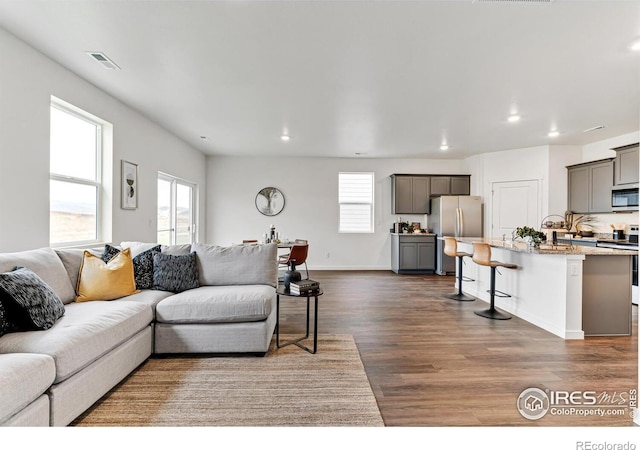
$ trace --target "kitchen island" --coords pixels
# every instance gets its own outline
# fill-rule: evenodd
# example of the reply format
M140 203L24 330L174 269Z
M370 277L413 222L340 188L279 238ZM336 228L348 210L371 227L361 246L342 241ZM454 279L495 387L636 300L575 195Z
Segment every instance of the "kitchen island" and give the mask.
M491 246L493 260L519 265L517 270L499 269L495 288L512 296L503 298L496 296L495 301L496 308L501 309L565 339L582 339L586 336L619 336L631 334L631 295L632 257L637 252L626 250L580 246L543 244L538 248L529 247L525 242L485 238L472 238L458 237L458 247L460 251L473 253L473 242L484 242ZM466 266L463 274L475 281L463 282L463 292L489 303L490 269L473 263L470 258L465 258Z

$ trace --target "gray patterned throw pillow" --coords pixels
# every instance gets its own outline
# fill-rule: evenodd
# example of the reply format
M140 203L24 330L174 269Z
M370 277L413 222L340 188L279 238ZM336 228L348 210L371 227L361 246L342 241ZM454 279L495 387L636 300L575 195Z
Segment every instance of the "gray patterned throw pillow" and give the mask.
M0 336L5 335L9 327L9 324L7 320L5 310L2 302L0 299Z
M161 245L158 245L140 253L133 258L135 284L137 289L151 289L153 286L153 256L161 251ZM106 244L102 256L102 260L106 263L121 252L119 249L108 244Z
M25 267L16 267L14 271L0 274L0 300L4 307L9 326L9 331L43 330L51 328L59 318L63 316L65 311L63 303L55 292L35 273Z
M187 290L199 287L198 272L196 262L196 253L193 252L187 255L173 255L162 253L156 253L153 257L153 289L173 292L178 293Z

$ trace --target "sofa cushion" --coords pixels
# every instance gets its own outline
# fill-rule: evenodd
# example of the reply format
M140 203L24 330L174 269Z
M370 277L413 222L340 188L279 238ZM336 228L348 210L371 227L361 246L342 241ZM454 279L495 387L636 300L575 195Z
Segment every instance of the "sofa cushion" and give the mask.
M196 253L200 285L218 286L223 285L248 285L263 284L275 287L277 283L277 244L255 245L239 245L227 247L208 245L194 242L191 249Z
M154 262L153 289L174 292L182 292L186 290L197 288L199 286L195 252L187 255L174 255L159 253L154 253Z
M153 255L161 251L161 245L157 245L136 255L133 259L133 263L135 283L137 289L151 289L153 285ZM119 248L106 244L102 256L102 260L106 263L121 252Z
M12 354L0 354L0 392L0 424L24 409L46 391L54 381L56 372L53 358L47 355L39 354L10 353Z
M6 320L8 324L8 331L44 330L51 328L56 321L64 314L64 305L56 293L36 274L27 268L20 267L11 272L0 273L0 300L6 312Z
M6 272L14 270L16 266L26 267L38 275L48 285L53 289L63 303L71 302L75 297L75 292L74 285L72 285L62 262L54 250L50 248L40 248L42 249L30 250L21 252L0 254L0 272Z
M136 293L136 289L133 264L129 249L126 249L119 253L106 264L101 257L97 257L88 251L84 251L83 260L79 272L76 302L81 302L99 300L112 300Z
M275 295L275 288L264 285L247 285L243 286L203 286L197 289L174 295L160 302L156 307L156 321L166 323L210 323L260 321L266 319L271 312L272 300Z
M150 243L131 241L122 241L120 245L122 249L130 248L132 257L134 257L141 253L154 247L158 245L157 243ZM161 252L164 253L174 255L188 255L191 251L191 244L178 244L176 245L161 245Z
M140 291L137 293L123 298L118 300L118 302L134 302L140 304L147 305L151 310L155 319L155 313L156 305L161 301L170 296L174 295L174 293L167 291L145 289Z
M32 331L17 333L10 333L0 337L0 353L37 353L49 355L54 358L56 367L55 383L59 383L81 370L130 338L149 325L152 320L152 312L150 306L130 301L94 301L81 303L72 303L65 306L65 314L52 328L42 331Z

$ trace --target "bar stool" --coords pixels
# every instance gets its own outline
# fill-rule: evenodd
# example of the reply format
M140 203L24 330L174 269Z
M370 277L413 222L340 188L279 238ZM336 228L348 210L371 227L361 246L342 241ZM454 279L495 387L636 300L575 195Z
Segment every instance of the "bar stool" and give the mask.
M446 295L447 298L460 301L473 301L476 299L467 295L462 292L462 281L474 281L473 279L463 276L463 257L472 257L472 254L464 252L459 252L457 249L457 240L452 237L443 237L444 245L444 253L451 257L457 258L458 268L457 274L458 286L458 292L453 294Z
M494 299L495 296L502 297L511 297L510 295L495 289L495 276L497 268L501 267L509 269L517 269L519 265L491 260L491 247L485 243L473 243L473 254L472 259L477 264L491 267L491 273L490 292L490 308L486 310L474 311L475 314L486 318L500 320L506 320L511 318L511 316L499 311L495 308Z

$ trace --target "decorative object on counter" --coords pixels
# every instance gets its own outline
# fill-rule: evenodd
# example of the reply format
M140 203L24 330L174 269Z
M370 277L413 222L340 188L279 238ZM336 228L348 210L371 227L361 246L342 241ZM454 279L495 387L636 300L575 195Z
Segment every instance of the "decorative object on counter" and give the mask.
M616 224L610 224L611 227L613 231L613 236L612 236L614 240L624 240L625 238L625 230L626 226L627 225L618 223Z
M535 247L539 247L542 241L546 241L546 234L531 227L524 226L522 227L518 227L513 233L513 238L518 237L529 242L529 245Z
M256 208L264 215L269 216L274 216L279 214L284 209L285 201L283 194L280 190L274 187L266 187L261 189L256 196L255 201Z
M598 222L596 218L590 215L586 214L579 217L575 222L575 226L578 236L587 237L593 237L593 230L594 224Z
M540 227L542 229L567 229L566 226L567 226L566 217L558 215L547 215L542 221ZM550 220L553 218L561 220Z
M566 226L567 231L571 231L571 230L573 226L573 219L574 221L573 212L571 211L565 211L564 219L565 223L565 228Z
M285 272L283 280L284 287L286 292L290 292L290 286L291 282L298 282L302 279L300 272L296 270L296 260L292 258L289 262L289 269Z

